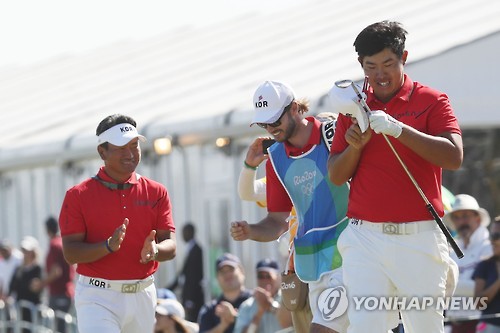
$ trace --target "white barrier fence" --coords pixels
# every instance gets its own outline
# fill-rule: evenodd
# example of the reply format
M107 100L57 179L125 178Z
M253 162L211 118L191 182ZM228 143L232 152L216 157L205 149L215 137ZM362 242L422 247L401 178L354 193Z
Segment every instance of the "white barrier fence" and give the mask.
M59 311L55 311L47 306L42 304L36 305L30 302L21 300L17 302L0 300L0 333L21 333L25 332L40 333L77 333L76 318L70 314ZM27 317L31 318L29 321Z
M47 306L42 304L36 305L30 302L25 301L13 302L5 302L0 299L0 333L21 333L25 332L38 333L78 333L76 319L72 314L59 311L55 311ZM500 318L500 313L495 314L472 316L460 318L455 318L451 320L445 317L444 322L465 322L465 321ZM23 320L23 311L30 314L31 320ZM392 332L403 332L402 327L396 328ZM279 332L287 332L287 329ZM58 323L60 324L58 331Z

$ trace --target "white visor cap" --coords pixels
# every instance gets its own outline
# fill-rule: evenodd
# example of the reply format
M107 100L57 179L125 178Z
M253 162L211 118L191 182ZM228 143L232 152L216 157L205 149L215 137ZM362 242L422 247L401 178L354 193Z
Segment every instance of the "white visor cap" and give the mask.
M139 138L140 141L145 142L146 138L138 133L137 129L132 125L128 123L122 123L114 126L108 129L102 133L98 136L98 145L101 145L103 143L108 142L116 146L123 146L130 142L133 138Z

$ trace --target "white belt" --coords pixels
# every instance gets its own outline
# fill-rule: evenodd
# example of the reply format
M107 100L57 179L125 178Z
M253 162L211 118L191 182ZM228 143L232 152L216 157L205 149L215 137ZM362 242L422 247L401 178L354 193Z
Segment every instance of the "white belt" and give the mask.
M379 222L369 222L369 221L352 218L350 221L351 226L362 228L366 228L370 230L386 234L393 235L406 235L419 233L425 231L437 230L438 228L436 221L432 220L415 222L401 223Z
M142 280L129 280L125 281L121 280L120 282L116 281L99 278L95 278L79 275L78 281L86 285L98 288L109 289L123 293L136 293L141 291L152 285L154 281L154 277L152 276Z

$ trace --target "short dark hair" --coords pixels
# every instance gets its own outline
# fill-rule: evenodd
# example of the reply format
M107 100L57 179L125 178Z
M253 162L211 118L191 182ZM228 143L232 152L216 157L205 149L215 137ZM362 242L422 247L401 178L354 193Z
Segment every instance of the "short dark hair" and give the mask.
M46 229L50 232L54 234L57 234L59 230L58 223L56 219L52 216L48 217L45 223L46 227Z
M394 54L401 58L405 49L405 44L407 32L399 22L386 20L375 23L368 26L359 33L354 42L355 49L361 59L367 56L371 56L380 52L386 48L391 49Z
M118 124L125 123L126 123L130 124L137 128L136 123L136 121L132 118L129 116L124 115L120 114L114 114L109 116L108 116L102 120L99 124L96 129L96 136L98 136L108 129ZM107 142L103 142L100 146L107 148Z
M193 235L195 234L195 227L192 223L188 222L184 225L183 230L187 232L188 232Z

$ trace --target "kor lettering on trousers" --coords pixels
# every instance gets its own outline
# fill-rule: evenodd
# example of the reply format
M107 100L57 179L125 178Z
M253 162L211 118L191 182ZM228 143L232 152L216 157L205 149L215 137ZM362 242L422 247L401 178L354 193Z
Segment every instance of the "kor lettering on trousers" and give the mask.
M102 288L106 288L106 283L103 281L98 280L93 278L90 278L89 283L89 285L91 285Z

